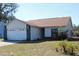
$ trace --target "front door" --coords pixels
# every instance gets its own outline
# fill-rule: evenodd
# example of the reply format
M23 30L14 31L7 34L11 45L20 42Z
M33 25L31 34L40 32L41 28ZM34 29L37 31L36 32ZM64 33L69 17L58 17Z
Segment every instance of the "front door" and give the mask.
M53 28L55 29L51 29L51 35L52 39L57 39L58 37L58 28Z
M27 28L26 32L27 31L26 35L27 33L27 41L30 41L31 37L30 39L31 36L29 35L31 35L30 30L31 32L30 27L28 24L26 30Z
M46 29L42 28L41 29L41 37L43 40L44 36L44 30Z

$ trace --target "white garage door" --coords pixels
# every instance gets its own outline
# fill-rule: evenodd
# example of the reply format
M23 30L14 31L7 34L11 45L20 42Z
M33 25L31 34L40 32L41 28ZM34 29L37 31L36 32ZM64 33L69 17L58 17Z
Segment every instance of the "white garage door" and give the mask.
M8 40L26 40L27 38L26 31L7 31L7 36Z

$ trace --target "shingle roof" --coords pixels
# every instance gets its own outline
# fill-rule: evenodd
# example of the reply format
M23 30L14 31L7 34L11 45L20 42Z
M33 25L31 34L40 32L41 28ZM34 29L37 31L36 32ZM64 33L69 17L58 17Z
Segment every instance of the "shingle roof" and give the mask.
M67 25L69 20L70 20L71 17L59 17L55 18L49 18L43 19L31 20L26 23L32 26L43 27L52 27L55 26L53 27L57 26L55 27L59 26L57 27L66 26Z

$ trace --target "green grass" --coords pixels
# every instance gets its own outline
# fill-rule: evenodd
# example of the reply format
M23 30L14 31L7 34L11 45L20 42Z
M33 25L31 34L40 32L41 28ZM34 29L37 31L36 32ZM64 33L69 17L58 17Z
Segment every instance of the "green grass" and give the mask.
M0 55L4 55L7 56L5 55L9 56L7 55L16 56L57 56L62 55L62 54L55 51L55 44L58 42L62 42L60 41L45 41L45 42L31 43L19 43L15 44L2 47L0 47ZM69 41L74 44L79 44L79 41Z
M0 40L5 40L2 38L0 38Z

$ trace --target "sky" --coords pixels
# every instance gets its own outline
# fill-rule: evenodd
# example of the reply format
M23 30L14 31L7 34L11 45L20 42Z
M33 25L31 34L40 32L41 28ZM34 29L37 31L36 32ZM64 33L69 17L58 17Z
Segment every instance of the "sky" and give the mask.
M17 10L15 14L16 18L20 19L21 20L26 21L36 19L49 18L63 17L70 16L72 20L72 23L76 25L79 25L79 4L75 3L69 3L71 4L65 3L56 3L58 4L54 3L21 3L17 4L20 6L17 8Z

